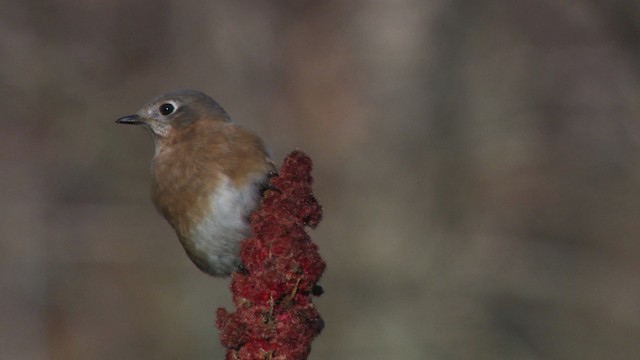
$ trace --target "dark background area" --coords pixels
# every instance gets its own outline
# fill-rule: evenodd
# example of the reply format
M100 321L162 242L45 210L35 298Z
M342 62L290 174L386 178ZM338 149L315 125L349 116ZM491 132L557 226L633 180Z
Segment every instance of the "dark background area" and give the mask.
M316 195L325 208L325 219L312 234L329 266L322 282L326 292L316 303L327 326L315 343L310 359L640 359L640 120L640 2L623 0L557 1L442 0L352 1L141 1L0 0L0 308L0 359L223 359L215 323L216 307L231 307L227 281L203 276L185 256L172 230L156 212L149 199L149 164L153 151L152 138L142 130L113 124L116 118L135 112L147 99L172 88L197 88L209 93L241 124L261 135L279 163L294 148L304 149L315 161Z

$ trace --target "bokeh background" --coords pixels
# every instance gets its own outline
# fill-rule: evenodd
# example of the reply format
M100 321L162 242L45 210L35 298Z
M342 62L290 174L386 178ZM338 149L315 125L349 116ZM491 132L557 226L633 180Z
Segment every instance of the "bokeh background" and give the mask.
M263 136L278 163L294 148L303 148L315 161L316 195L325 207L325 220L312 234L329 266L322 282L326 293L316 301L327 327L314 344L312 359L640 359L640 2L622 0L540 0L248 1L0 0L0 359L223 359L215 323L215 308L231 305L227 281L201 275L184 254L172 230L156 212L149 199L149 167L153 141L143 130L114 124L115 118L135 112L147 99L172 88L198 88L215 97L238 122Z

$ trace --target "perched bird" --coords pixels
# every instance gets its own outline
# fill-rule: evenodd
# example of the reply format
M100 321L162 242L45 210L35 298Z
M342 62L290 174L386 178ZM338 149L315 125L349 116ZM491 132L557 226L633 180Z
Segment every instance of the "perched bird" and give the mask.
M175 230L187 254L200 270L214 276L225 276L231 274L239 265L239 247L241 240L250 235L249 215L256 209L270 177L275 174L276 169L259 137L234 123L222 107L210 97L200 91L190 90L182 90L163 94L149 101L135 114L119 118L116 122L122 124L140 125L151 132L155 142L155 152L152 162L152 200L158 210Z

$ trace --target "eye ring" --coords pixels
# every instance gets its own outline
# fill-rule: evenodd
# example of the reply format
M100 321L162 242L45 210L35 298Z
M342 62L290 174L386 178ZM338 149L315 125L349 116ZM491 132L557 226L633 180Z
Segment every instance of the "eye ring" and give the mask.
M161 113L164 117L165 116L169 115L175 111L175 107L173 104L169 103L164 103L160 105L159 109L160 115Z

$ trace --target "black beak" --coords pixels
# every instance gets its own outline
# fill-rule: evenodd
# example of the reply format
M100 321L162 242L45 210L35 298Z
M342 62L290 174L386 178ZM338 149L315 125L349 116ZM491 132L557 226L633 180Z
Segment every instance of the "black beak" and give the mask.
M130 116L125 116L120 118L116 120L116 123L125 124L135 125L139 125L144 124L144 121L142 121L139 115L128 115Z

